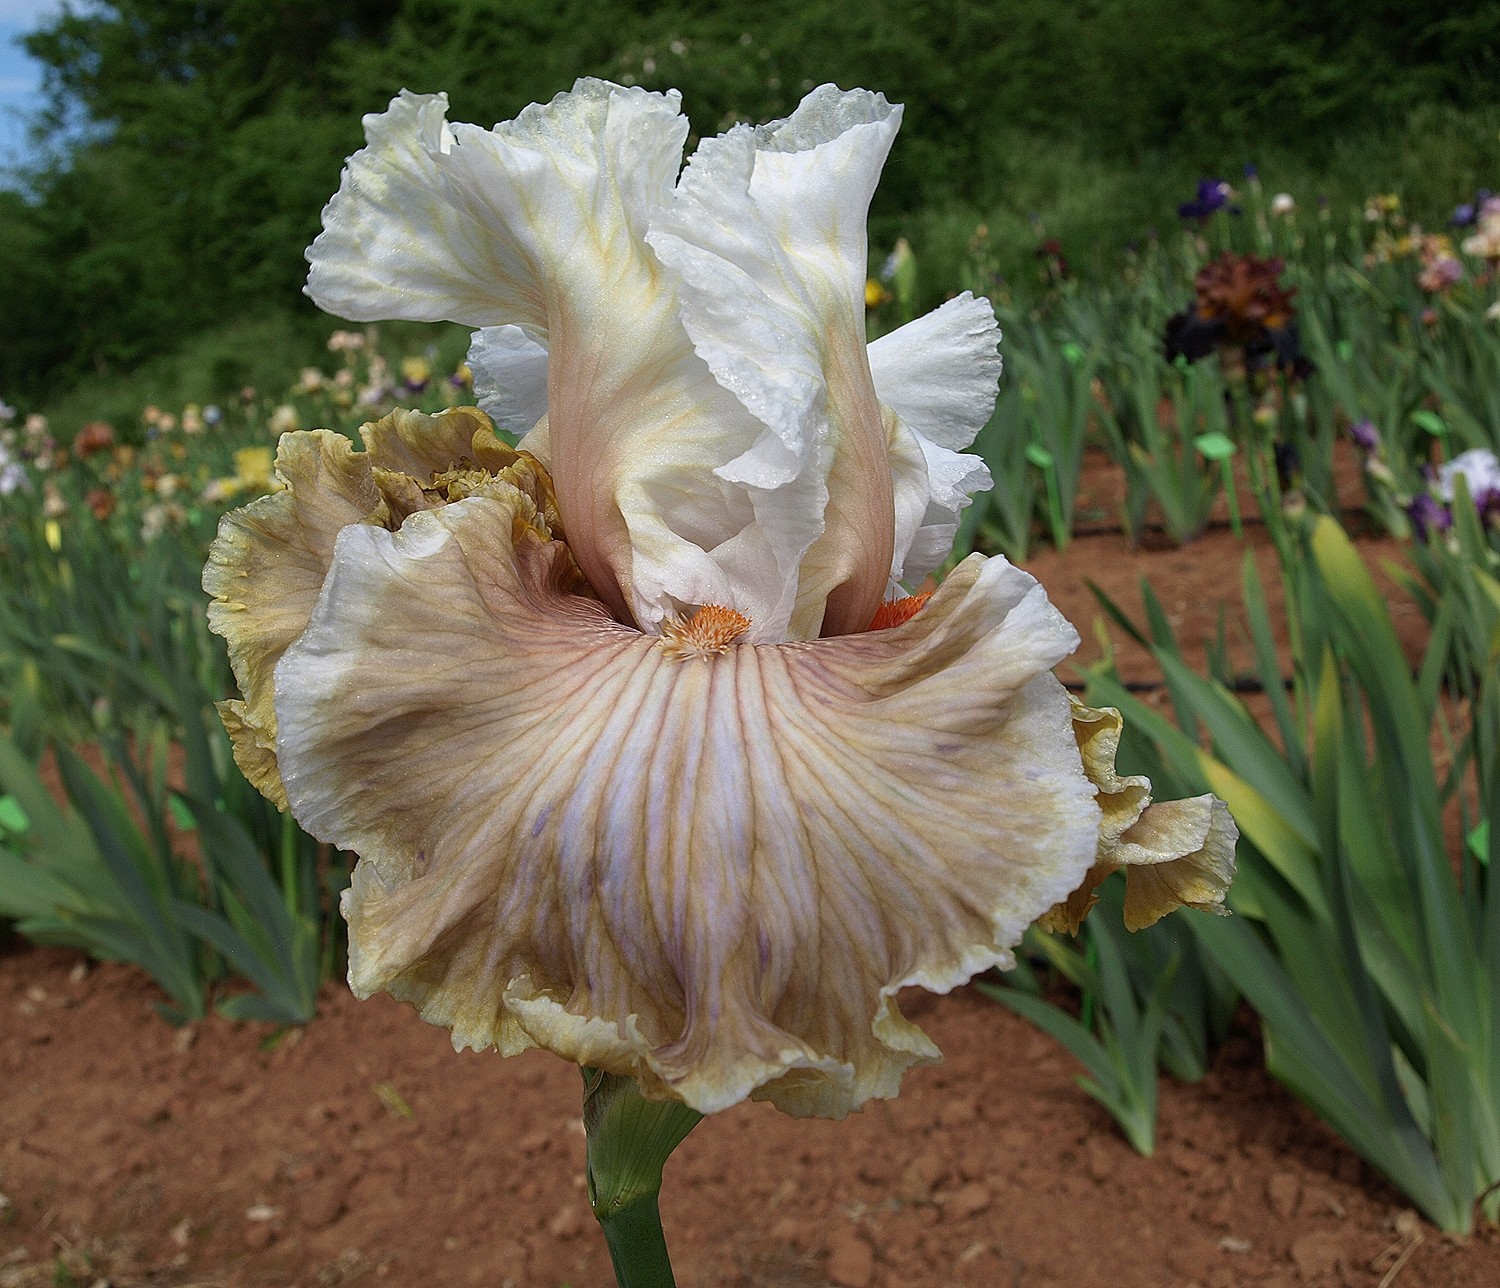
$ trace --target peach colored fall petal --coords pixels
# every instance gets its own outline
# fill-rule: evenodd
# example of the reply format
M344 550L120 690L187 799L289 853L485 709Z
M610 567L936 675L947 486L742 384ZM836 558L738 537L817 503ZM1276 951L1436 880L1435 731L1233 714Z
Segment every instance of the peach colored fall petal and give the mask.
M1026 925L1076 887L1096 855L1099 812L1072 738L1069 699L1049 670L1077 640L1032 578L998 559L965 561L916 617L889 630L781 647L739 643L729 615L695 629L715 647L686 651L613 622L597 601L568 594L568 549L524 521L524 500L500 491L413 515L398 533L357 525L343 532L310 626L277 667L278 752L292 810L312 834L362 855L347 897L352 985L362 997L384 988L452 1030L455 1045L515 1052L533 1045L640 1080L647 1093L713 1112L754 1094L794 1113L840 1116L872 1097L895 1095L902 1070L937 1053L896 1008L895 992L911 984L943 992L991 965L1007 963Z

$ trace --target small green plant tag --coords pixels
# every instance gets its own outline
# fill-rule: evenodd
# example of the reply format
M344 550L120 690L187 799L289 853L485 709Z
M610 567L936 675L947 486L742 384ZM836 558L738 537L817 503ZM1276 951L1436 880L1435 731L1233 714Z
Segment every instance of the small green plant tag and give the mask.
M1441 417L1427 409L1417 409L1410 414L1411 421L1430 434L1436 437L1446 437L1448 433L1448 427Z
M13 834L23 834L29 829L30 821L13 795L0 796L0 829Z
M1224 461L1233 456L1237 450L1236 445L1227 436L1220 432L1211 432L1194 438L1194 446L1205 459L1211 461Z
M179 796L174 794L168 797L168 809L175 825L181 831L191 831L197 827L197 821L191 810Z

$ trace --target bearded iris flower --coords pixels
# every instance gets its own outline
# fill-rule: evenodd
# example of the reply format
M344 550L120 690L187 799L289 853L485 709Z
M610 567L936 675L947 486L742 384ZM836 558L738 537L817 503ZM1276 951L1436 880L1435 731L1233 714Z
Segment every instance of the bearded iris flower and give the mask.
M1238 207L1230 204L1235 194L1228 182L1221 179L1202 179L1198 181L1195 197L1190 201L1180 204L1178 208L1179 217L1185 220L1205 221L1218 211L1227 209L1229 214L1237 216L1240 212Z
M589 82L492 130L446 122L446 97L404 93L372 117L309 255L311 297L343 319L450 320L478 328L469 360L481 409L395 413L363 429L364 451L326 430L285 435L277 462L286 489L225 518L204 579L244 697L222 708L244 772L315 835L361 855L345 903L354 991L387 990L451 1030L455 1046L518 1052L534 1045L638 1082L645 1094L711 1112L753 1095L794 1113L834 1116L896 1090L903 1070L938 1053L896 1002L904 986L945 991L1010 957L1024 929L1111 867L1150 868L1132 910L1142 924L1179 904L1218 905L1231 872L1235 827L1213 798L1151 807L1148 783L1115 776L1107 716L1076 705L1050 672L1078 639L1032 578L1002 560L970 556L930 596L905 596L946 558L961 507L990 480L981 460L962 452L992 412L1000 364L992 309L968 293L867 347L863 333L867 206L901 113L876 93L816 89L788 120L704 141L678 177L688 126L675 96ZM512 449L494 426L525 434Z

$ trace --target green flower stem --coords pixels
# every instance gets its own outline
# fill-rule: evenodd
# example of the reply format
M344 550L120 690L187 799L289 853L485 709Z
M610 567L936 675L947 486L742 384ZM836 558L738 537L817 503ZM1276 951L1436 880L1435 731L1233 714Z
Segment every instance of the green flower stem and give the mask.
M675 1284L660 1219L658 1198L665 1161L702 1117L681 1103L644 1100L634 1080L585 1067L584 1121L587 1139L587 1176L589 1200L607 1241L619 1288L674 1288Z

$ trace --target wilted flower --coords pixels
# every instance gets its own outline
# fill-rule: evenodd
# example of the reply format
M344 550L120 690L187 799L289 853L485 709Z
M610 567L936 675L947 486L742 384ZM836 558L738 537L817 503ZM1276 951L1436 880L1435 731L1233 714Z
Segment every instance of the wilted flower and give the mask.
M1271 215L1280 217L1292 214L1295 209L1295 200L1289 193L1281 192L1272 197L1269 208Z
M993 311L968 293L868 346L864 337L865 214L900 113L877 94L816 89L788 120L704 141L678 178L687 125L675 96L589 82L490 131L445 122L445 97L403 94L374 116L310 254L309 294L349 318L449 319L480 328L470 355L478 398L503 426L527 432L520 450L506 446L483 411L395 412L363 428L364 452L326 430L283 437L276 465L288 489L225 518L204 578L245 699L223 708L240 766L316 835L362 855L347 896L351 984L361 996L385 988L452 1030L455 1045L518 1052L535 1045L640 1082L646 1093L712 1112L753 1094L795 1113L836 1115L897 1089L903 1069L937 1055L895 1000L907 985L943 990L1004 961L1026 926L1077 891L1098 864L1173 865L1135 881L1138 921L1187 901L1216 906L1232 869L1234 826L1212 798L1147 808L1149 785L1115 776L1111 755L1081 752L1107 714L1077 707L1050 672L1078 638L1033 579L999 559L965 559L928 601L900 599L947 556L961 507L989 480L981 462L960 452L992 413L999 364Z
M1300 351L1292 301L1296 289L1283 289L1278 280L1283 268L1282 260L1224 252L1199 270L1194 279L1195 301L1189 309L1168 319L1163 343L1168 359L1180 356L1194 362L1223 347L1240 351L1248 368L1257 368L1269 359L1280 369L1304 378L1313 368Z

